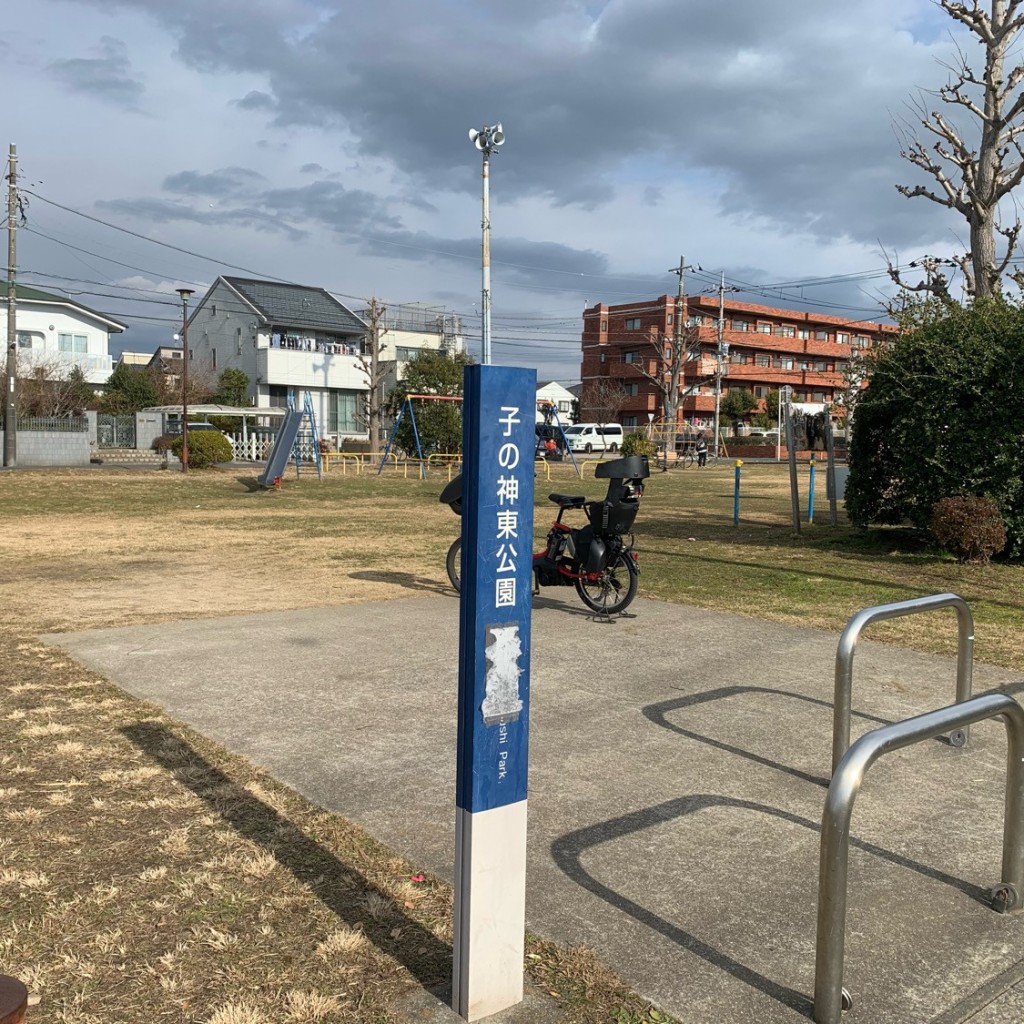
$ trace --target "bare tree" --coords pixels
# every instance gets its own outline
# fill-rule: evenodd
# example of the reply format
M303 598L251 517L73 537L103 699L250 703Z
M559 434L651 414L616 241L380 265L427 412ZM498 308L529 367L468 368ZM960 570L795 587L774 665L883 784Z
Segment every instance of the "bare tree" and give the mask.
M370 306L364 313L369 323L364 349L357 360L367 382L367 388L362 415L368 429L371 454L377 454L380 440L385 402L384 385L387 375L387 369L380 357L383 347L383 339L387 329L382 327L385 309L374 296L370 301Z
M604 377L591 379L583 387L580 399L581 415L588 414L593 416L598 423L615 422L626 393L623 384L616 378Z
M96 398L95 391L86 381L83 373L79 367L70 365L56 357L27 360L20 352L17 363L17 405L19 415L47 417L81 414Z
M683 371L686 363L699 355L700 347L697 331L684 324L671 336L652 330L647 340L654 353L654 369L649 371L645 360L632 364L634 370L654 386L659 395L663 413L662 420L673 429L677 426L678 411L682 398L696 388L703 381L695 380L686 385Z
M1001 280L1017 248L1022 225L1019 218L1007 226L1001 225L999 205L1024 178L1024 156L1020 136L1024 129L1024 95L1019 88L1024 78L1024 65L1017 63L1006 73L1005 64L1009 52L1024 23L1023 0L934 0L952 18L967 28L983 49L983 69L975 73L961 49L954 64L945 65L951 78L936 91L921 94L910 106L917 124L905 123L896 126L901 139L901 157L933 177L935 185L896 185L898 191L907 198L923 197L959 213L969 224L970 250L955 259L964 274L967 293L978 298L998 294ZM888 273L898 285L916 291L927 291L949 303L950 299L945 275L928 266L926 281L908 286L890 260ZM957 110L969 118L970 133L960 129L949 112ZM936 97L946 109L930 110L924 95ZM1002 253L997 253L996 234L1003 236ZM1020 284L1019 274L1011 276Z

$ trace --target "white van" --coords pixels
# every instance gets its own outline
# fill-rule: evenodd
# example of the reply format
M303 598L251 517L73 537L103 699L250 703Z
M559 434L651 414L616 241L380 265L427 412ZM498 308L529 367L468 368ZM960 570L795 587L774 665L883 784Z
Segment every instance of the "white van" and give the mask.
M616 423L579 423L564 429L566 437L572 452L617 452L621 446L623 439L623 427Z

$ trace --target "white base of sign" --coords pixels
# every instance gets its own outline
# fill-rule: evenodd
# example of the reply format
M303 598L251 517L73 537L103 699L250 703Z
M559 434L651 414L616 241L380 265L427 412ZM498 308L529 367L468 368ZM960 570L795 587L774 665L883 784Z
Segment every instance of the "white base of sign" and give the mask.
M456 808L456 844L452 1008L467 1021L476 1021L523 1001L527 800L475 814Z

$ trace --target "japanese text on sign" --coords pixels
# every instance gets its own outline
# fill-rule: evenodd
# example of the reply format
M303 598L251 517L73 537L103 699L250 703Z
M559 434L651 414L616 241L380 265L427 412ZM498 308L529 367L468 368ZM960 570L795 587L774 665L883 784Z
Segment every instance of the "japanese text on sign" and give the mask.
M517 477L499 472L497 477L496 550L496 574L494 603L496 608L516 606L516 579L519 539L519 481ZM498 466L502 470L513 470L519 465L521 454L519 446L510 439L499 447L497 455ZM504 438L512 438L514 426L520 424L519 407L503 406L498 421Z

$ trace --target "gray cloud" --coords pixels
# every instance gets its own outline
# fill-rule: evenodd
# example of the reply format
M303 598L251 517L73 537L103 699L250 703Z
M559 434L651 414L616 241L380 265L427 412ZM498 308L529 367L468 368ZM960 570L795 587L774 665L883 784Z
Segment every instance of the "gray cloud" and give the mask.
M263 175L250 169L238 167L231 167L206 174L191 170L179 172L164 179L163 186L165 191L177 194L219 198L232 197L251 192L258 183L265 180Z
M277 109L277 104L274 98L267 93L256 90L251 90L245 96L240 99L235 101L235 105L244 110L258 110L273 111Z
M94 49L98 56L87 58L72 58L54 61L49 67L51 74L64 84L77 92L90 94L106 102L128 109L136 109L145 89L141 80L131 75L131 63L128 58L126 45L122 40L104 35Z

